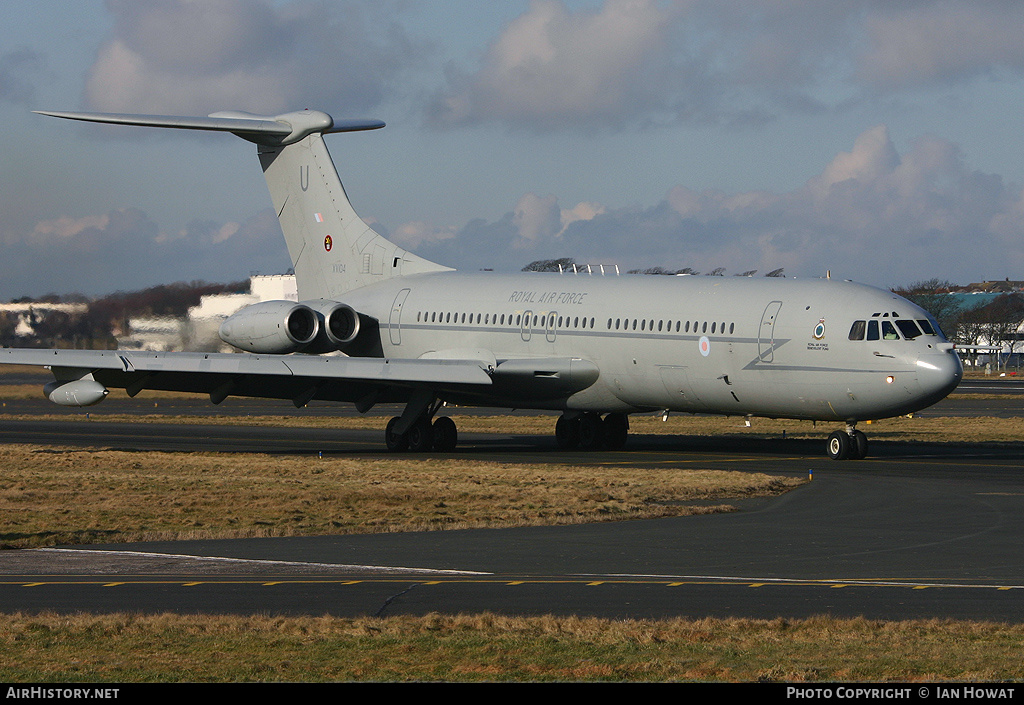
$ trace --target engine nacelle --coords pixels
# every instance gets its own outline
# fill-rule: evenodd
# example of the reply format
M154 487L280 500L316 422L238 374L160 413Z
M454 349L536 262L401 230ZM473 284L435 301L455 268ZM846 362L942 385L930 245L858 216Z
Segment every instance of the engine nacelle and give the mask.
M301 302L301 305L307 306L316 312L319 320L319 332L317 338L303 352L320 353L336 351L343 348L356 339L361 330L360 315L349 305L329 300L321 299Z
M251 352L269 354L285 354L302 350L315 340L320 332L319 318L316 312L308 306L288 301L266 301L247 306L226 319L220 326L220 338L228 344Z
M69 381L54 381L44 385L44 395L52 402L62 406L84 407L94 405L105 399L109 392L103 385L93 379L81 379Z

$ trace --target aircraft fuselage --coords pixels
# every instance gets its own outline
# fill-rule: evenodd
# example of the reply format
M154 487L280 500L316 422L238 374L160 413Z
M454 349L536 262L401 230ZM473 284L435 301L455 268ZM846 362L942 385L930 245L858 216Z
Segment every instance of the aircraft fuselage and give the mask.
M404 277L348 292L345 302L377 319L384 356L391 358L447 357L460 360L493 353L497 365L504 360L576 358L594 363L600 374L588 388L560 397L540 398L525 384L522 395L509 388L487 397L451 398L447 401L514 407L627 413L652 409L824 420L857 420L890 417L923 409L947 395L962 378L961 363L926 312L896 294L864 285L831 279L792 280L693 276L611 276L564 274L495 275L445 272ZM850 340L854 321L876 321L877 339ZM922 329L911 339L895 324L896 320L927 321L910 325L909 330ZM880 333L883 321L896 335Z

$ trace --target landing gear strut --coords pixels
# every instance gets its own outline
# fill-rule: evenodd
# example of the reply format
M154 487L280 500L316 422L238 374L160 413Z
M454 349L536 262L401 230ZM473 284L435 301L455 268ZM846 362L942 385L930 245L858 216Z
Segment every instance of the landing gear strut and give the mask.
M580 448L586 450L608 449L619 450L625 445L628 435L628 415L619 413L609 413L603 419L596 412L587 412L579 414L562 414L556 423L555 434L559 448L566 449Z
M866 435L855 428L856 421L847 422L846 430L833 432L829 437L827 443L827 453L829 457L835 460L853 459L857 460L865 458L868 452L868 441Z

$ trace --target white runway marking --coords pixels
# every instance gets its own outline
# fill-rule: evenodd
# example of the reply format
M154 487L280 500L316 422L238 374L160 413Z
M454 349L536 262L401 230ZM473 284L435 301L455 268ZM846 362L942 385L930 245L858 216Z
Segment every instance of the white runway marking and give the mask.
M436 575L489 575L489 573L443 569L413 568L394 566L357 565L324 563L236 558L228 557L206 556L133 551L48 548L32 549L32 551L95 556L114 556L148 558L190 560L205 562L218 562L224 564L232 563L267 566L293 567L310 567L324 569L368 571L394 573L412 573Z

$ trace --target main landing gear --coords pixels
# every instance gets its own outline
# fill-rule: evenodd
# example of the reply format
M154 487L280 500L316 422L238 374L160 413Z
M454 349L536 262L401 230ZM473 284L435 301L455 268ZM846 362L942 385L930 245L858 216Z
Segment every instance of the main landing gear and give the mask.
M575 414L564 414L558 418L555 431L556 441L561 449L574 449L595 450L600 449L619 450L625 445L628 435L629 424L627 415L620 413L609 413L603 419L595 411Z
M395 430L402 417L393 417L387 424L385 435L386 444L389 451L396 452L402 452L406 451L421 452L433 451L438 452L450 452L454 450L457 444L457 426L450 417L441 417L431 422L429 418L422 418L418 420L404 433L399 433Z
M410 400L401 416L391 418L386 426L385 439L388 450L394 452L452 452L458 443L458 434L455 422L449 417L433 417L443 404L431 395L421 394ZM619 450L626 444L629 427L628 415L620 413L610 413L602 417L596 412L569 412L559 417L555 431L559 447L566 449L596 450L600 449Z
M432 418L443 404L431 395L420 395L409 402L402 416L390 418L385 431L385 439L388 450L394 452L412 451L417 452L452 452L457 445L458 437L456 423L450 418L446 417Z
M857 460L865 458L868 452L868 441L866 435L855 428L855 422L851 421L847 423L846 429L842 431L836 431L829 436L827 443L827 455L834 460L852 459Z

